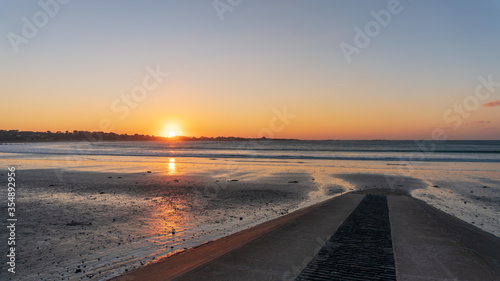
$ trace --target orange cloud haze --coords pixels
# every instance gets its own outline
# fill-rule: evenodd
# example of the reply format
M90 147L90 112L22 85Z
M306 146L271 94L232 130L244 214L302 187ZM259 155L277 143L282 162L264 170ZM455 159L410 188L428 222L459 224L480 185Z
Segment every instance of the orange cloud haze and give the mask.
M495 100L497 101L494 101L483 104L484 107L491 107L500 106L500 100Z

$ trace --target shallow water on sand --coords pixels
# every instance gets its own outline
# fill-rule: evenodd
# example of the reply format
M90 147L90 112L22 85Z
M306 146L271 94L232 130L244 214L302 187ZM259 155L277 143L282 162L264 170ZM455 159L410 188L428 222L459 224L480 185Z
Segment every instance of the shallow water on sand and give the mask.
M4 167L15 165L17 169L19 219L17 233L19 244L16 279L71 280L90 279L104 280L183 250L241 230L298 209L350 191L377 188L388 188L406 191L413 196L500 237L500 163L429 163L423 162L400 165L385 161L302 160L258 159L226 159L105 156L81 156L77 160L58 155L20 155L4 153L0 161ZM3 267L0 279L8 278ZM6 234L2 232L1 240L6 242ZM0 213L5 214L6 210L3 206ZM1 201L7 200L3 193Z

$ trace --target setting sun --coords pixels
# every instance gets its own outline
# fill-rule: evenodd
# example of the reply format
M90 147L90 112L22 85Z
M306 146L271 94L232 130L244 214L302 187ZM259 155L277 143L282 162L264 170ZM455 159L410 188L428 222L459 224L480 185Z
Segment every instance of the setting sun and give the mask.
M179 126L173 125L172 124L167 126L166 126L162 132L161 136L169 138L172 138L181 135L181 133L178 127Z

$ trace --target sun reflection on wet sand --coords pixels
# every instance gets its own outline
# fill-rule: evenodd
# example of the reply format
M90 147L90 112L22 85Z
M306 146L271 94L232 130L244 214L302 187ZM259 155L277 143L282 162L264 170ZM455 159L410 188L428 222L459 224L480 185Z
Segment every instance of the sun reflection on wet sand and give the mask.
M152 226L151 232L163 237L177 234L178 235L185 231L189 219L188 218L189 216L181 209L185 209L185 203L179 198L163 198L157 204L153 211L153 217L154 223Z
M176 167L175 158L170 158L169 161L168 166L168 170L167 175L175 175L176 173Z

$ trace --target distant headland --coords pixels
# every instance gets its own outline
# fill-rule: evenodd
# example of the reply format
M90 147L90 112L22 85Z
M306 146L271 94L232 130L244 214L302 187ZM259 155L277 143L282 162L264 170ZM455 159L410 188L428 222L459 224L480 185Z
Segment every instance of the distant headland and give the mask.
M152 135L136 134L119 134L111 132L87 131L77 131L79 130L61 132L63 131L52 132L50 131L41 132L12 130L0 130L0 142L37 142L60 141L243 141L267 139L264 137L260 138L226 137L221 136L215 137L189 137L185 136L165 137ZM298 140L296 139L273 139L276 140Z

